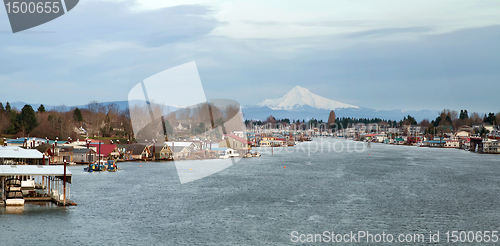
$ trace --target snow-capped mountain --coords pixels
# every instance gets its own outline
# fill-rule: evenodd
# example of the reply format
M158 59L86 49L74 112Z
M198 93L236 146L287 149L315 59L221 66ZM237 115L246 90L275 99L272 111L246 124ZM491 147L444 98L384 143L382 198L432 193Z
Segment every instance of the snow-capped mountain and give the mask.
M313 118L327 120L331 110L335 110L337 117L370 118L379 118L389 120L399 120L408 115L414 116L417 120L421 120L425 118L432 119L439 115L438 110L403 110L399 109L391 110L378 110L360 107L336 101L313 94L308 89L297 86L282 97L274 99L267 99L256 105L244 107L243 111L245 119L264 120L270 115L280 119L286 118L291 119L309 119Z
M359 107L352 105L339 102L329 99L322 97L311 92L308 89L297 86L290 90L287 94L280 98L271 99L267 99L256 105L262 107L266 107L270 108L274 110L294 110L302 107L307 106L318 109L333 110L337 109L354 108L359 108Z

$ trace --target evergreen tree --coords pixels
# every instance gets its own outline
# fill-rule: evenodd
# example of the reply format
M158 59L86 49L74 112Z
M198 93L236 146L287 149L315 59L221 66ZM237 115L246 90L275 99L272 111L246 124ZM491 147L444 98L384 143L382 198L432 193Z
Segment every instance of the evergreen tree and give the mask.
M459 119L460 119L464 120L469 118L468 115L468 114L467 110L461 110L459 117Z
M77 108L73 111L74 115L74 121L78 122L82 122L83 121L83 117L80 109Z
M487 123L493 124L495 122L496 118L495 114L493 113L489 113L487 116L486 114L483 120L485 122L489 122Z
M31 106L32 105L25 105L21 111L16 117L15 123L17 132L29 133L32 130L37 126L38 126L38 123L35 112Z
M9 112L11 111L11 107L9 102L7 102L5 108L6 111Z
M5 109L2 103L0 101L0 112L3 112Z
M46 110L43 104L41 104L37 110L38 113L42 113L47 111Z

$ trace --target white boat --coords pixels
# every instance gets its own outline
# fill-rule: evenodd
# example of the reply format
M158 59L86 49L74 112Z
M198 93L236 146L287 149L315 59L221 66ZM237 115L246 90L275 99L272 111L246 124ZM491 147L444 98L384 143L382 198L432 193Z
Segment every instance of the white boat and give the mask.
M239 157L239 153L236 153L233 149L227 148L225 150L220 153L219 158L221 159L225 159Z
M218 157L221 159L225 159L239 157L239 154L237 153L235 153L233 154L222 155L222 154Z
M35 189L35 181L32 177L28 177L26 180L22 181L21 180L21 185L22 189Z
M6 206L24 206L24 199L18 198L14 198L16 199L6 199L5 202Z

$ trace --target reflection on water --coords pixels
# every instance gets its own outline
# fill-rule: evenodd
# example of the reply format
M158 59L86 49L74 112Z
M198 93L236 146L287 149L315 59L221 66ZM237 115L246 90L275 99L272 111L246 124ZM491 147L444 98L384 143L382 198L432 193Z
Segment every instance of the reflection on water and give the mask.
M180 184L175 163L120 163L120 172L85 173L80 166L70 167L74 181L71 187L72 198L79 206L62 208L51 205L27 204L20 213L11 213L0 207L0 237L3 245L17 245L35 241L38 245L97 245L108 244L119 245L190 244L233 245L290 244L290 231L305 233L321 233L325 230L343 232L366 230L375 232L410 233L453 230L498 230L500 218L500 202L498 195L500 188L500 156L474 154L459 150L423 148L372 144L371 148L362 153L330 152L310 154L293 151L275 151L273 156L264 153L261 158L246 158L222 171L208 177L184 184ZM187 161L183 164L188 169L200 168L195 161Z
M11 214L23 214L24 210L24 206L6 206L5 208L1 209L2 213Z
M54 212L60 211L64 211L65 208L59 207L53 203L51 202L47 202L43 201L41 202L25 202L25 206L10 206L0 207L0 214L15 214L19 215L33 213Z

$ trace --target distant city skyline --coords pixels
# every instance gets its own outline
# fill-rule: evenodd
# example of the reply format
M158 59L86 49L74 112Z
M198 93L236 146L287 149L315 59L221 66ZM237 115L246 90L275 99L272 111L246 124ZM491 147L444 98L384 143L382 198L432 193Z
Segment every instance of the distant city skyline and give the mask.
M411 110L466 109L470 112L499 112L500 65L500 4L495 1L397 1L289 1L285 2L205 0L173 1L147 0L93 0L81 2L70 14L28 31L12 34L5 10L0 12L0 62L0 101L52 105L84 105L91 101L126 101L128 93L135 84L163 70L192 61L196 61L207 98L220 98L237 100L241 105L255 105L266 99L279 98L296 86L301 86L320 96L347 104L380 110L404 109Z

